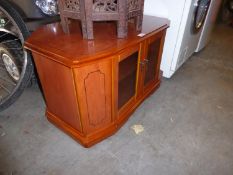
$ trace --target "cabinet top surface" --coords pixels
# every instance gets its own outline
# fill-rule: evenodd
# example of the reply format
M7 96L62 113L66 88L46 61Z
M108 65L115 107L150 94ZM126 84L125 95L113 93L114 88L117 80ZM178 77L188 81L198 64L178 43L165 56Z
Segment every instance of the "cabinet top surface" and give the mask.
M61 25L59 23L49 24L41 27L37 30L29 37L25 43L25 48L38 53L48 56L56 61L57 61L68 66L70 66L89 61L101 58L107 56L112 55L143 40L148 37L157 33L167 28L170 22L166 19L144 15L143 20L142 33L146 34L143 37L137 36L140 32L136 32L134 24L129 24L128 32L128 36L123 39L118 39L116 32L116 24L111 22L94 23L94 40L89 40L83 39L80 31L79 22L75 21L72 21L70 27L70 34L65 34L62 29Z

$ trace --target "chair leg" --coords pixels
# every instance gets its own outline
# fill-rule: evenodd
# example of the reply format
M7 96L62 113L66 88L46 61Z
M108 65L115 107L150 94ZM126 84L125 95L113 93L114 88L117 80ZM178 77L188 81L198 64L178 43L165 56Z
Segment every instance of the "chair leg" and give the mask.
M136 17L136 29L139 33L142 29L142 21L143 17L144 16L140 15Z
M140 14L141 15L137 16L136 21L136 30L139 32L141 32L142 28L143 15L144 5L144 0L139 0L140 8Z
M117 22L117 34L118 38L125 38L126 37L128 32L127 31L128 26L128 22L124 20L120 20L118 21Z
M119 10L119 20L117 22L117 32L118 38L125 38L127 36L128 24L128 18L127 5L127 1L125 0L119 0L118 2L119 8L118 6Z
M68 26L69 23L68 18L63 15L63 9L64 11L63 2L62 0L58 0L58 6L60 11L60 15L61 23L64 33L69 34L70 33L69 28L69 24Z
M88 38L87 31L87 24L85 20L81 20L82 34L84 39L87 39Z
M64 17L61 16L61 23L64 33L69 34L70 33L69 26L69 22L68 18Z
M85 38L90 40L93 39L94 39L93 32L93 25L92 16L93 0L80 0L81 17L81 18L85 18L85 20L83 21L85 24L86 29L86 33L82 36Z
M87 31L86 29L87 33L87 39L91 40L94 39L93 30L93 21L89 20L88 20L86 24L88 25L86 25L87 27Z

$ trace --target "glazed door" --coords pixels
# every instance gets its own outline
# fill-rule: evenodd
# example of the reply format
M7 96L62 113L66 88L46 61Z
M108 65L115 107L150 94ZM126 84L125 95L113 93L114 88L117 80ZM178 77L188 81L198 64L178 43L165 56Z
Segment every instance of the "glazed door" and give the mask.
M152 37L149 39L147 41L145 49L145 54L144 58L141 63L143 65L144 69L144 76L143 83L143 93L147 89L153 88L159 80L160 67L159 66L161 61L161 57L164 40L164 37L165 33L161 32L160 34L155 36L156 37Z
M117 111L120 113L127 109L129 107L134 104L136 95L137 94L138 74L138 66L140 55L140 45L138 45L130 49L126 50L119 55L117 63L117 69L116 73L117 79L116 83L117 85Z

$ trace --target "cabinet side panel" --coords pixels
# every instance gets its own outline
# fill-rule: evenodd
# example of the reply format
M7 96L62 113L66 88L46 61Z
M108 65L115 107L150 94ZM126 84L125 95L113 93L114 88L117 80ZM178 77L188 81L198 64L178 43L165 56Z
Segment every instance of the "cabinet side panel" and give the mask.
M82 131L78 109L76 93L74 83L72 71L71 69L65 66L51 60L43 56L33 53L34 61L35 59L36 66L42 86L46 101L47 108L49 112L56 116L75 129L81 132Z
M77 85L78 96L82 118L84 122L84 133L88 134L89 133L93 132L108 126L112 120L111 114L112 112L111 108L112 100L112 83L111 76L112 78L111 64L111 60L106 60L108 61L103 61L93 64L85 66L79 68L75 68L75 74Z

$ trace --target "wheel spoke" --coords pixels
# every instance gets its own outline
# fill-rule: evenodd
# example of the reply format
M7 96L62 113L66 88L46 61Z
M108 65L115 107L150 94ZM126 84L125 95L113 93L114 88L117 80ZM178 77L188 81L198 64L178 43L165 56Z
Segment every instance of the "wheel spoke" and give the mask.
M12 81L5 78L1 76L0 75L0 79L4 80L5 82L9 82L8 83L13 85L14 86L18 85L16 84Z
M12 92L4 86L0 84L0 87L3 89L9 94Z
M21 47L17 47L19 48L7 48L10 50L23 50L23 48Z
M3 67L0 67L0 69L5 71L7 70Z
M7 26L9 24L10 20L8 19L9 20L5 23L4 27L4 29L6 25Z
M9 40L1 42L2 43L8 43L20 40L21 39L16 38L18 39Z
M0 70L4 70L2 71L6 72L8 71L5 69L5 64L4 67L2 67L0 66ZM20 68L21 67L23 66L16 66ZM4 64L0 64L1 65L2 65Z
M5 33L1 35L0 38L4 37L5 36L9 34L7 33Z
M1 63L0 64L0 69L1 67L4 71L5 69L5 65ZM18 65L17 66L18 68L22 68L24 66L20 65L22 66Z

